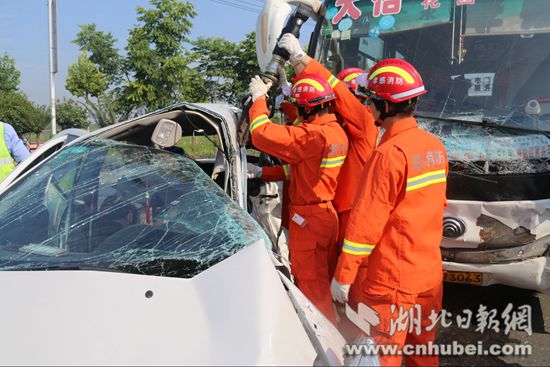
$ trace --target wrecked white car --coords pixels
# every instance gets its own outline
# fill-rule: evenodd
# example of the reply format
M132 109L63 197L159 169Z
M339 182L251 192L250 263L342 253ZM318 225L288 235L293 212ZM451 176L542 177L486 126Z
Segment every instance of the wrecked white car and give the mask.
M265 232L246 211L246 151L236 141L237 113L230 106L181 104L136 119L111 126L36 153L26 165L7 179L0 193L0 291L3 295L0 310L1 361L5 364L99 365L104 364L151 365L288 364L299 365L342 364L344 340L338 332L276 267L280 265L271 254L272 245ZM200 130L217 148L215 158L192 161L184 151L173 146L179 137L193 135Z

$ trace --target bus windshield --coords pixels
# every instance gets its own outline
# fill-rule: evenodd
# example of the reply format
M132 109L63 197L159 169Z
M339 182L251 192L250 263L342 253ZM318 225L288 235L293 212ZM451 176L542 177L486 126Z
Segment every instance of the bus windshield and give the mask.
M367 69L380 59L393 57L406 59L418 69L429 92L419 102L417 113L473 121L490 121L500 125L550 131L550 47L550 1L538 0L358 0L352 1L330 0L325 3L327 9L325 19L321 25L315 49L316 58L336 73L346 67L361 67Z

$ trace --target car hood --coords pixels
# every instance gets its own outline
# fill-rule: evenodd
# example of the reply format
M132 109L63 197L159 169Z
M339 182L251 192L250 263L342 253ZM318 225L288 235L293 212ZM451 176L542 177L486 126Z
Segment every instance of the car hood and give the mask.
M0 291L3 296L0 317L0 341L3 364L35 365L40 364L67 365L271 365L313 365L315 353L274 267L262 241L259 241L191 279L173 278L93 271L32 271L0 272Z

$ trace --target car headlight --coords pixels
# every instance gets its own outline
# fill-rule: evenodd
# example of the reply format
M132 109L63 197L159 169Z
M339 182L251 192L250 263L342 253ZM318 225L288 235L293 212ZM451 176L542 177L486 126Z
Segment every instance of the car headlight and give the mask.
M464 222L458 218L450 217L443 217L443 236L447 238L457 238L463 235L465 232L466 227Z

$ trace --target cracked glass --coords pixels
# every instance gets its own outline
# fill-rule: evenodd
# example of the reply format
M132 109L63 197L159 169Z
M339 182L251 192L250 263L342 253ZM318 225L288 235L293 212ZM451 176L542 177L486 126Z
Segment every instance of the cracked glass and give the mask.
M443 0L422 6L418 0L395 1L400 5L391 9L379 1L359 0L350 7L342 6L342 2L326 0L326 18L320 29L316 51L319 60L335 74L346 67L360 67L368 70L383 58L402 58L415 66L422 78L428 92L419 98L416 113L422 126L440 138L445 144L453 173L468 175L519 175L550 172L550 96L548 89L550 78L550 48L546 47L550 41L550 1L526 0L478 0L460 7L455 0ZM384 78L379 84L394 84L395 78Z
M29 270L58 269L62 270L95 269L153 275L189 278L232 255L239 250L259 240L266 240L265 234L258 224L223 192L193 161L184 156L157 149L101 139L95 139L63 149L28 176L11 187L0 199L0 270Z
M511 130L504 127L490 127L466 125L455 122L436 121L424 118L417 119L420 126L436 136L444 143L452 170L468 174L495 174L499 175L540 173L550 171L550 139L545 132Z
M316 50L319 60L335 74L346 67L359 67L368 70L380 60L390 58L404 59L414 65L422 77L428 93L420 98L417 111L423 115L433 115L442 118L468 120L477 122L490 121L500 125L550 131L550 96L547 88L550 78L550 48L546 47L550 41L550 2L535 0L478 0L467 6L457 6L455 0L443 0L422 6L418 0L396 1L397 7L391 8L379 1L359 0L349 7L342 6L342 2L328 0L324 2L327 8L326 19L322 25ZM396 78L382 78L380 84L393 84ZM352 17L344 16L347 9Z

